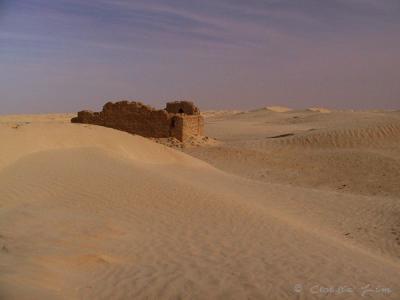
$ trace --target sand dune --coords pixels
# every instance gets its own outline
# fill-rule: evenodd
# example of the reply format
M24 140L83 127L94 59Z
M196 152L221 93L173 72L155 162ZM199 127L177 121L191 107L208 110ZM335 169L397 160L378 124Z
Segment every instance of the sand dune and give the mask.
M311 112L258 112L221 116L217 119L210 118L206 128L210 136L217 136L222 144L186 149L201 160L143 138L103 127L67 123L68 118L49 121L52 117L44 116L21 123L18 118L0 119L0 241L1 252L0 299L15 299L318 299L326 296L326 287L346 287L354 290L335 295L335 299L359 299L367 283L374 289L366 294L373 299L398 299L400 284L399 244L400 233L398 191L393 187L388 196L329 189L314 182L317 176L305 172L311 161L330 161L329 168L333 167L344 152L359 160L358 171L380 166L392 177L398 172L398 128L397 117L361 115L370 126L383 119L388 122L373 128L358 126L366 129L336 129L335 120L346 117L330 115L329 120L322 120ZM366 146L363 141L371 135L380 141ZM336 173L348 179L341 168L328 173L333 179ZM292 132L293 136L271 139L267 137ZM255 177L261 170L272 172L262 177ZM308 148L300 139L315 141ZM304 176L305 183L289 180ZM293 123L286 121L303 119L307 121ZM363 159L360 153L376 157ZM386 159L392 169L381 163ZM355 142L331 142L351 139ZM353 124L354 116L345 122Z
M267 106L266 109L270 110L268 111L279 112L287 112L293 110L287 107L281 106Z
M315 112L326 113L330 113L331 111L331 110L326 108L320 107L313 107L306 109L309 111Z
M265 106L267 107L257 108L259 109L250 110L250 112L270 111L271 112L287 112L292 111L292 109L287 107L281 106Z
M368 147L379 147L385 144L397 144L400 134L400 122L397 123L390 123L386 124L362 127L325 129L319 130L314 129L297 135L289 135L291 138L281 139L278 142L287 145L306 147L306 146L317 147L342 148L350 148L363 146Z
M217 136L220 141L219 147L190 149L186 151L224 170L249 178L269 182L285 183L314 188L327 188L331 190L361 194L400 197L400 186L395 183L400 181L400 154L398 149L400 133L400 115L392 112L379 113L361 112L334 112L327 114L303 111L294 111L286 113L277 113L263 112L251 113L207 124L207 134Z

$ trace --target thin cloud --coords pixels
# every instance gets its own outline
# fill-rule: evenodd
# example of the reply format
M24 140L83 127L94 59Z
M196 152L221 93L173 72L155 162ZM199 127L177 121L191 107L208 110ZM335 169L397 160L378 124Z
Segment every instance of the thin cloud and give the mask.
M399 78L398 54L400 47L397 36L400 29L400 2L393 0L210 0L195 1L189 0L26 0L9 2L0 22L0 58L2 65L0 72L0 98L21 101L33 101L29 92L22 93L18 86L29 85L35 93L35 98L44 102L61 101L66 105L70 98L81 100L88 98L104 100L102 95L136 95L142 98L172 98L178 94L203 98L205 104L219 96L223 104L238 103L244 99L249 101L249 106L256 106L267 95L279 101L296 98L305 103L315 102L319 96L325 101L347 94L356 99L371 99L379 94L390 103L400 91L394 80ZM27 76L23 66L30 66L30 75L40 71L40 76ZM90 81L90 88L84 83Z

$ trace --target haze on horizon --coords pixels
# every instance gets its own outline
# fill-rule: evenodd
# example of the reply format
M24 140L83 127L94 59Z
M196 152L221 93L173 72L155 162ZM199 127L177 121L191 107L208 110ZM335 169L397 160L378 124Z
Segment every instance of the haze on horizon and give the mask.
M270 105L282 105L297 108L316 106L363 109L377 108L398 109L400 105L400 2L396 0L333 0L329 1L307 0L225 0L217 1L167 0L58 0L0 0L0 114L19 113L71 112L86 108L98 110L105 101L112 99L136 99L160 107L167 100L192 97L202 109L237 108L253 108Z

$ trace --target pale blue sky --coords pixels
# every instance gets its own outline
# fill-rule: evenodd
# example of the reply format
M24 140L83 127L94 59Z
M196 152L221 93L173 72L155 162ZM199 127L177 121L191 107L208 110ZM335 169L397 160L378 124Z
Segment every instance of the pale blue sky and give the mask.
M200 1L180 0L0 0L0 114L75 111L85 108L97 110L108 100L135 99L160 107L169 99L192 98L203 108L253 108L270 105L283 105L298 108L318 105L336 108L400 108L400 0L204 0Z

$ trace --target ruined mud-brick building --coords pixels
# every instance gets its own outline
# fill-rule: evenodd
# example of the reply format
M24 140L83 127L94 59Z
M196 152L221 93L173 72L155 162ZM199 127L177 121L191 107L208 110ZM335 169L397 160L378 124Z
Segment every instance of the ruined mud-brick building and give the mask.
M99 125L112 128L147 137L162 138L173 137L183 142L192 136L203 135L204 120L200 113L199 109L191 102L185 101L179 101L167 103L166 108L161 110L156 109L138 102L121 101L115 103L109 102L105 104L101 112L82 111L78 112L78 116L70 121L72 122Z

